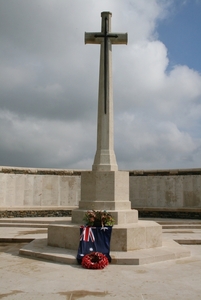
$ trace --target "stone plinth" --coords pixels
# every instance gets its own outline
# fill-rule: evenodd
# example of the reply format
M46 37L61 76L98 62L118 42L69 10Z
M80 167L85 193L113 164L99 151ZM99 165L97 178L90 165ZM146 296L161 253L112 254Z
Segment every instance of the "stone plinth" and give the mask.
M150 221L137 221L139 222L135 224L131 224L114 226L112 233L111 244L111 251L129 251L142 249L153 248L162 246L162 227L158 224L156 222Z
M63 225L57 224L59 225L49 225L48 228L48 245L51 246L59 247L74 250L78 249L80 233L80 228L79 226L74 224Z
M75 223L82 224L84 215L87 210L105 210L111 213L115 220L116 224L127 224L134 223L138 222L138 212L135 210L131 210L131 203L129 200L129 173L122 171L86 171L81 173L81 200L79 203L79 209L73 210L72 215L72 222Z
M77 250L79 243L80 227L83 223L83 219L84 215L87 210L106 210L111 213L115 220L115 226L113 227L111 241L111 251L126 252L143 249L153 248L162 246L162 227L154 221L138 221L138 212L135 210L131 210L131 204L129 200L129 173L121 171L86 171L81 173L81 200L79 203L79 208L72 211L72 223L64 225L50 225L48 229L48 245L50 246L64 248L71 250Z
M120 251L120 252L151 248L158 247L162 247L162 227L155 222L151 221L138 221L138 223L134 224L120 225L116 225L113 227L111 241L111 251ZM51 246L64 248L73 250L77 250L79 245L79 238L80 232L79 230L80 226L73 224L69 224L65 225L50 225L48 228L48 245Z

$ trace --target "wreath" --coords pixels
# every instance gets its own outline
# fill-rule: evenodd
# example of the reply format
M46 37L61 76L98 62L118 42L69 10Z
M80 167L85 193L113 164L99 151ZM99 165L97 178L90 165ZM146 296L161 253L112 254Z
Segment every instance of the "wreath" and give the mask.
M82 267L89 269L102 269L109 264L109 262L106 256L103 254L99 252L92 252L92 253L85 255L82 260Z
M94 226L98 227L105 226L113 226L115 222L115 221L111 214L106 211L100 211L90 210L86 212L83 220L84 220L87 226Z

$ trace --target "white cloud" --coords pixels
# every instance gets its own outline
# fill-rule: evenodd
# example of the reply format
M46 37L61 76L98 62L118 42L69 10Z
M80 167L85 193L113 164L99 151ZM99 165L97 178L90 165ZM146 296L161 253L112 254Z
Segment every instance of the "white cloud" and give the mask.
M101 20L100 15L101 11L112 11L112 30L118 32L128 32L129 42L127 46L113 45L114 102L115 114L115 149L120 169L153 169L199 167L201 155L201 121L201 75L196 71L184 66L175 65L172 70L167 71L169 61L167 48L157 37L157 23L159 19L167 18L171 13L173 5L172 1L141 0L131 1L126 0L112 1L63 1L50 0L38 1L2 1L0 16L0 66L1 70L0 81L0 165L66 168L91 168L95 152L96 142L96 127L99 62L99 45L84 45L84 31L99 31Z

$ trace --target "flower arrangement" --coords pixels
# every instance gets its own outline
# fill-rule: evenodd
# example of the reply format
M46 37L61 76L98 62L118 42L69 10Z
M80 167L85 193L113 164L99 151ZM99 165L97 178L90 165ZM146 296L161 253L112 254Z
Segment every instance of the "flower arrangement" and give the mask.
M113 226L115 221L110 213L109 213L105 211L99 211L91 210L86 212L83 220L85 221L87 226Z
M89 269L102 269L109 264L107 257L103 254L99 252L92 252L92 253L85 255L82 260L82 267Z

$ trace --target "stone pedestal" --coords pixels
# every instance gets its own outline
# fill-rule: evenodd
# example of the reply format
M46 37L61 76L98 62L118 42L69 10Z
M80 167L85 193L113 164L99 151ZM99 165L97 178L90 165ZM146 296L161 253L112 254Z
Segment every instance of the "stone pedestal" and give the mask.
M138 210L131 210L131 204L129 200L129 173L122 171L86 171L81 173L81 200L79 203L79 209L73 210L72 215L72 222L74 223L83 224L83 219L84 215L87 210L105 210L111 213L115 220L115 224L119 225L122 224L129 224L138 222Z
M155 222L151 221L140 221L137 223L125 225L117 225L113 226L111 240L111 251L117 251L121 252L153 248L162 246L162 227ZM79 245L80 226L75 224L68 224L66 225L50 225L48 228L48 245L51 246L64 248L72 250L77 250Z
M131 204L129 200L129 173L122 171L86 171L81 173L81 200L79 203L79 208L72 211L72 223L65 225L51 225L48 229L48 245L74 250L78 249L79 239L79 229L80 225L83 225L83 218L87 210L105 210L111 213L116 222L113 228L111 240L111 251L119 251L121 252L158 247L162 246L162 227L155 222L149 221L138 221L138 210L131 210Z

